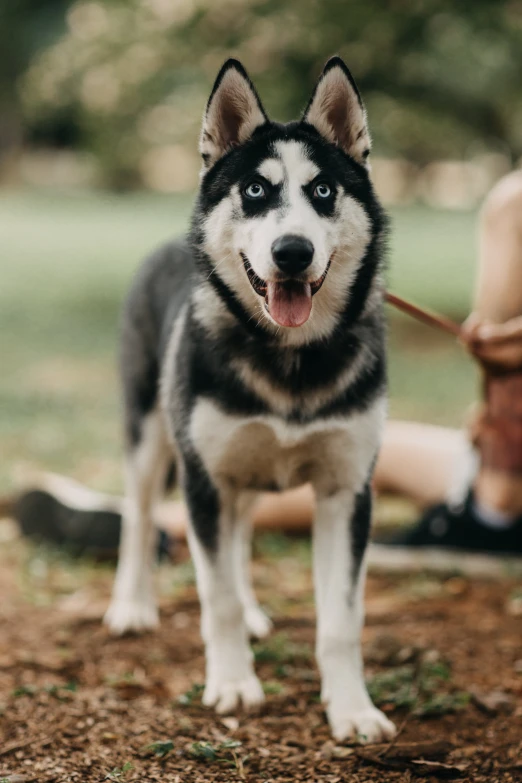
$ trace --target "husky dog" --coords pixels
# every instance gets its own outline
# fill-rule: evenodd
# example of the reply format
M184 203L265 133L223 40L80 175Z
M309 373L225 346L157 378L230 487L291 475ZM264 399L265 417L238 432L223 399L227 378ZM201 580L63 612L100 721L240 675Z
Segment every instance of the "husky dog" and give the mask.
M313 548L318 621L317 654L322 680L322 694L334 738L376 741L394 736L394 725L372 705L364 683L360 639L363 617L364 557L370 530L372 473L386 413L385 338L381 271L386 220L370 182L368 160L370 142L365 110L354 80L344 62L336 56L327 63L301 120L284 125L269 120L243 66L229 59L219 73L206 108L200 140L203 168L199 192L188 239L165 246L144 262L132 289L124 315L122 362L127 444L127 504L113 598L105 619L114 633L155 627L159 621L151 582L156 543L151 511L174 464L190 513L189 542L196 569L207 664L203 702L223 714L239 706L254 707L264 700L262 687L254 672L248 634L264 636L271 624L256 602L249 576L249 507L260 491L285 489L310 482L318 499Z

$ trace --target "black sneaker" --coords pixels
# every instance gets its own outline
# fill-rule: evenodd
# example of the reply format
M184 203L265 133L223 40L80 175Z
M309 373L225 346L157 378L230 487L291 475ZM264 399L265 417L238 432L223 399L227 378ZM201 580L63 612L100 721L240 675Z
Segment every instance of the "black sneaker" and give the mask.
M40 489L34 489L21 494L14 503L12 514L19 526L23 535L40 542L52 544L63 548L70 554L74 556L88 555L100 559L112 559L117 557L121 527L121 515L115 511L101 508L93 509L82 509L67 505L50 492ZM160 533L158 544L158 557L169 553L169 540L164 532Z
M416 525L387 539L377 538L376 543L390 546L416 549L427 548L437 548L498 555L522 556L522 516L514 521L512 525L504 529L491 528L480 522L474 509L473 496L471 491L464 502L458 507L451 507L446 504L437 505L427 510Z

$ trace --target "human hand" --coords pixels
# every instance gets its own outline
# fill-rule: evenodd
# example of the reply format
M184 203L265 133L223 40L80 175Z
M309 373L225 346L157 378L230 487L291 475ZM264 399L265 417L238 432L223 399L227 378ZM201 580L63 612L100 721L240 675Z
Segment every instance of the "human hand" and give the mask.
M494 365L509 370L522 368L522 316L511 319L501 324L492 323L481 320L476 314L472 313L462 326L460 339L471 354L485 363Z

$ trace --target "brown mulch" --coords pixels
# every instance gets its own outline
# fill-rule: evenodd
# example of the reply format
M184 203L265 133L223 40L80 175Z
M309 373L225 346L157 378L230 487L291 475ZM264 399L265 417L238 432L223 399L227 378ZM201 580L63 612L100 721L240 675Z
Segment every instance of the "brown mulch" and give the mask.
M314 616L308 563L292 549L285 555L255 560L255 574L262 602L269 606L276 622L273 639L257 645L257 670L267 687L267 702L259 714L219 717L201 706L199 684L203 682L204 660L198 626L199 608L191 578L172 582L168 566L161 569L162 625L159 633L113 640L99 622L111 583L109 568L82 569L81 584L75 581L74 568L22 553L18 543L15 554L0 555L0 778L12 783L90 781L276 781L339 782L455 780L494 783L522 781L522 616L514 582L471 581L461 577L369 576L367 595L367 624L363 635L368 678L443 664L451 676L437 680L435 701L398 706L401 700L392 698L382 706L401 729L398 737L392 744L368 746L340 745L331 740L319 700L319 682L313 656ZM465 693L462 703L453 695Z

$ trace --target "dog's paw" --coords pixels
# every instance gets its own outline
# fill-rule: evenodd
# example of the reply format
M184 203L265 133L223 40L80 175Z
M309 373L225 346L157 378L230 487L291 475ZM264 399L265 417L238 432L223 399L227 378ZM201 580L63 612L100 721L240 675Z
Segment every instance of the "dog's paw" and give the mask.
M203 703L205 706L214 707L219 714L225 714L235 710L240 704L246 709L252 709L261 705L264 701L264 693L260 682L254 673L242 680L212 680L207 683L203 697Z
M132 631L138 632L155 629L159 624L159 616L157 608L153 600L147 601L135 601L116 599L111 602L104 617L104 622L113 634L120 635Z
M258 639L262 639L269 635L273 627L273 623L263 610L256 604L246 608L244 616L249 635Z
M371 743L376 743L392 739L396 733L396 729L393 723L377 708L371 706L358 711L344 710L328 710L328 717L333 737L339 742L346 740L358 741L362 744Z

